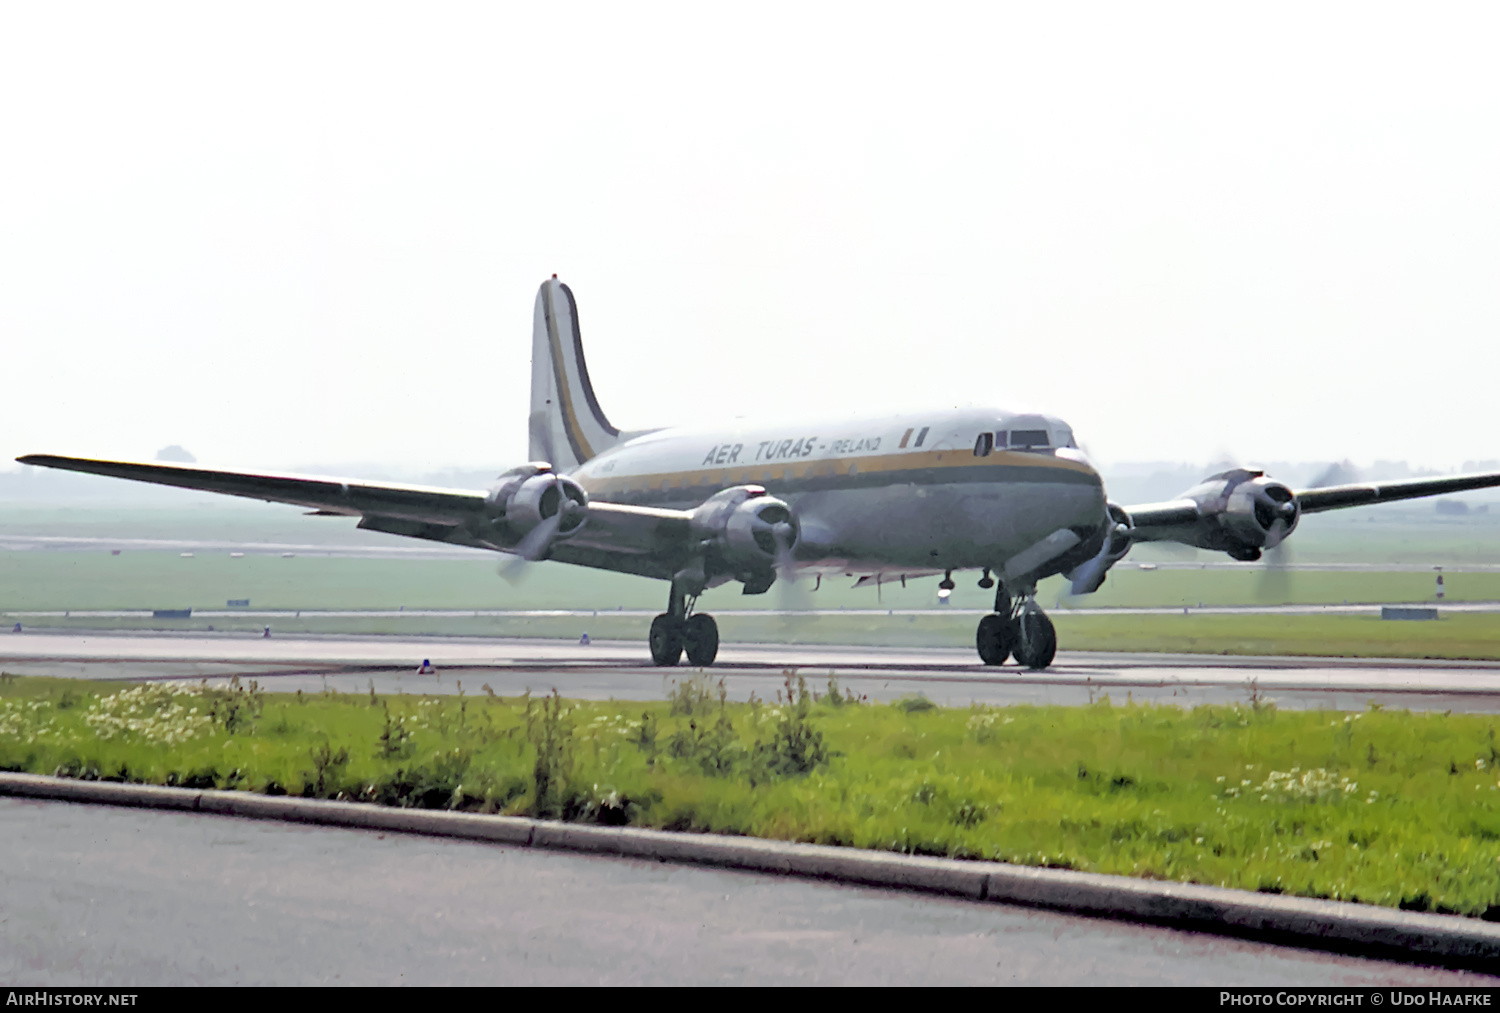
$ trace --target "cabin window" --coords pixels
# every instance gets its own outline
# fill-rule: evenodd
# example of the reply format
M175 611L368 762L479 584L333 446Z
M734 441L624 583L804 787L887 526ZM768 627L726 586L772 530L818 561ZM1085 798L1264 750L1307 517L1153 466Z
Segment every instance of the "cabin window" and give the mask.
M975 443L973 452L975 457L982 457L987 456L992 452L994 439L994 434L990 432L983 432L978 435Z
M1010 446L1023 449L1046 448L1050 446L1047 430L1014 430L1010 432Z

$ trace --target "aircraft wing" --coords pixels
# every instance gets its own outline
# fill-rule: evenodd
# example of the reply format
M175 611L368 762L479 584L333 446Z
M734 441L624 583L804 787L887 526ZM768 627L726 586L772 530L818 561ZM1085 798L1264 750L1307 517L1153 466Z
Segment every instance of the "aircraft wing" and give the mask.
M1491 472L1439 478L1349 484L1298 491L1295 495L1303 513L1312 513L1336 509L1461 492L1500 486L1500 473Z
M20 463L306 507L322 515L360 517L360 528L409 537L499 551L509 551L517 540L491 525L487 492L335 478L220 471L188 465L110 461L49 455L29 455L17 459ZM603 569L669 579L689 559L689 512L610 503L589 503L586 525L573 536L552 544L545 558Z
M1500 471L1438 478L1349 484L1308 489L1293 492L1303 514L1468 491L1500 486ZM1182 498L1177 500L1124 507L1138 532L1136 540L1151 540L1155 537L1167 537L1173 529L1194 525L1205 516L1205 508L1193 498Z
M189 465L123 462L44 455L28 455L17 459L19 463L302 506L327 514L352 516L373 515L423 523L458 523L480 512L486 504L486 492L455 490L331 478L218 471Z

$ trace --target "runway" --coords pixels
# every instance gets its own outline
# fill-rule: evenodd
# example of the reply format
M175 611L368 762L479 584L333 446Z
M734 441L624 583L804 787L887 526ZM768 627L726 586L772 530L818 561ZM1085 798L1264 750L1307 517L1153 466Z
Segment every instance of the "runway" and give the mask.
M1087 617L1159 615L1221 615L1380 616L1383 609L1421 607L1435 609L1439 616L1500 612L1500 601L1430 602L1406 602L1334 604L1070 607L1062 601L1051 614L1072 617ZM271 624L286 618L413 620L428 618L494 618L507 619L624 617L648 620L658 612L654 609L300 609L191 608L193 619L255 619ZM988 609L941 607L936 608L832 609L715 608L713 614L718 617L741 616L800 618L878 616L897 617L983 616L991 613ZM6 622L65 618L80 621L91 619L153 619L154 609L75 610L43 609L5 611Z
M1371 704L1402 709L1500 713L1500 662L1427 661L1062 652L1049 670L1034 672L1013 666L986 667L966 648L874 648L853 646L725 644L708 675L723 680L732 699L773 698L788 677L803 676L814 690L824 690L829 679L874 701L920 694L943 705L1086 704L1103 698L1183 705L1272 702L1281 707L1362 710ZM41 630L0 634L0 670L16 674L112 680L256 678L269 690L404 693L494 692L506 696L553 690L577 698L656 699L694 669L651 667L643 643L452 637L307 635L268 638L237 633L83 632ZM417 674L423 660L431 660L436 674Z

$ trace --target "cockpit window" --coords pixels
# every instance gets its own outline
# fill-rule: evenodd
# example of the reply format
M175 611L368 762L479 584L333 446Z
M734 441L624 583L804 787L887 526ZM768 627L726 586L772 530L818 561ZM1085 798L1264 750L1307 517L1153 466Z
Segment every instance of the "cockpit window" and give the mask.
M1050 446L1049 436L1046 430L1036 429L1038 430L1011 430L1009 436L1009 442L1012 447L1023 449L1046 448Z
M992 452L994 434L987 432L983 432L978 435L975 443L973 452L976 457L988 456Z
M1007 431L1001 430L994 433L995 445L997 449L1003 449L1007 447Z

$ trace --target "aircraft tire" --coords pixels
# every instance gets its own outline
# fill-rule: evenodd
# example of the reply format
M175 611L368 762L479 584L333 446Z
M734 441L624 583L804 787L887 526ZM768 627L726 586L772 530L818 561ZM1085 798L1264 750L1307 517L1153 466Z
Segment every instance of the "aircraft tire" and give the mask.
M1013 638L1010 619L995 613L983 617L979 623L976 634L976 646L980 657L984 664L996 666L1003 664L1010 654Z
M651 625L649 636L649 642L653 665L666 667L675 666L680 662L684 647L681 623L669 614L664 613L656 616Z
M1022 612L1016 621L1017 625L1014 655L1018 663L1032 670L1042 670L1049 666L1055 658L1057 643L1055 629L1049 618L1040 610Z
M710 614L698 613L689 617L683 625L681 637L689 663L694 666L701 667L711 666L715 660L719 644L719 633L716 622Z

